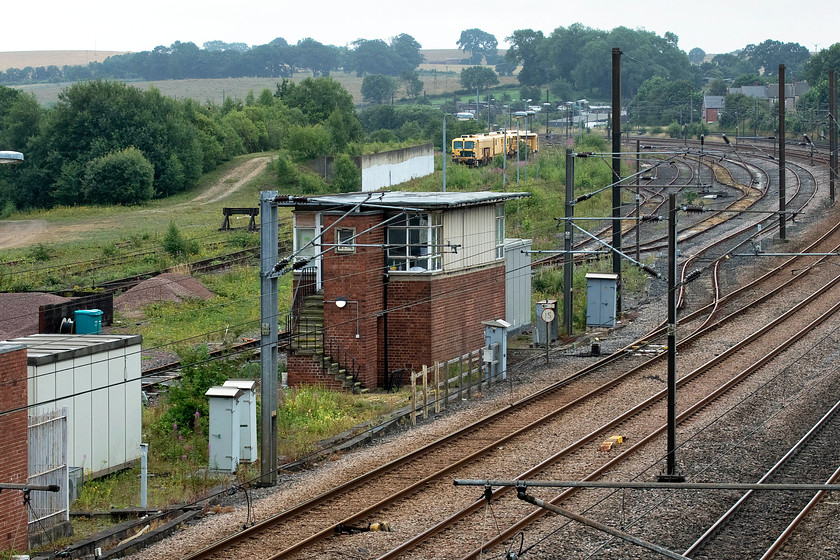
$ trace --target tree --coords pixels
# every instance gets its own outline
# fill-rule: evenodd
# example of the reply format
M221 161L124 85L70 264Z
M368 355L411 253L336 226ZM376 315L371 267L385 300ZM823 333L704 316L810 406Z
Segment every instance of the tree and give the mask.
M517 62L501 59L495 66L495 71L501 76L512 76L517 67Z
M717 78L709 83L708 91L708 95L719 96L726 96L728 87L725 81L719 78Z
M310 69L313 73L313 77L324 76L328 76L330 71L338 67L339 53L337 47L327 46L311 38L305 38L298 42L295 48L295 61L297 66Z
M543 46L545 39L542 31L525 30L517 30L505 40L511 45L505 55L506 60L522 67L518 76L520 84L539 86L547 81L545 72L543 68L538 49Z
M755 106L755 99L740 93L730 94L725 97L724 104L725 109L720 116L719 122L722 127L734 128L745 121L748 117L752 116Z
M299 181L300 173L295 165L290 159L287 152L281 151L278 156L271 165L276 175L276 184L281 190L288 191L296 191Z
M481 89L498 84L499 80L498 76L493 69L488 67L476 66L472 66L462 70L460 76L460 82L464 88L470 90Z
M411 35L405 34L401 34L391 39L390 47L398 57L404 61L404 67L401 71L401 73L413 71L424 61L424 55L420 52L421 46Z
M353 98L341 84L329 77L320 77L316 78L307 78L296 84L289 80L284 79L282 83L278 84L275 96L281 99L288 107L300 109L310 124L315 124L325 121L334 110L338 109L342 114L351 132L350 140L355 140L361 137L361 127L356 116Z
M338 191L344 193L361 191L362 183L362 174L360 169L348 154L343 153L335 158L334 165L334 173L332 182Z
M840 43L835 43L830 47L821 51L810 58L803 67L800 74L801 78L814 85L823 80L827 80L830 70L840 71Z
M349 68L356 71L357 76L361 77L367 74L378 74L396 76L403 70L404 60L382 40L371 40L359 39L353 43L354 49L349 52Z
M395 80L389 76L378 74L372 74L364 77L361 87L361 93L365 101L377 103L389 102L395 94L397 89L397 84Z
M329 151L331 143L331 139L329 131L322 125L319 124L314 126L292 126L288 135L286 147L298 160L304 161L327 155Z
M484 57L488 57L494 59L497 52L498 42L494 35L476 28L466 30L462 31L456 45L464 52L470 51L471 55L470 62L476 65L480 64Z
M760 76L756 74L743 74L732 80L732 87L737 88L744 86L752 86L765 85L770 83L770 78L767 76Z
M699 65L704 61L706 54L704 50L698 47L695 47L689 51L688 55L689 57L689 61L693 64Z
M53 205L52 190L60 186L67 192L73 190L72 184L57 185L58 178L82 180L83 176L79 171L90 161L134 146L154 166L155 196L167 196L184 190L195 183L203 170L204 159L197 129L187 116L184 104L164 96L154 88L143 91L120 82L93 81L74 84L61 92L59 99L28 149L27 158L32 164L24 175L21 187L26 194L26 205L47 206ZM79 181L74 189L78 194L84 191ZM77 170L70 174L62 171L71 168ZM65 167L73 162L75 166Z
M405 92L406 97L410 99L415 99L419 97L423 90L424 84L415 70L410 72L405 72L400 75L400 82Z
M90 160L85 167L84 185L85 201L100 204L137 204L148 201L153 196L154 168L138 149L129 146L129 148Z
M744 57L729 53L716 55L711 61L712 65L721 72L721 77L732 79L740 75L747 74L758 74L758 67L748 59Z
M774 76L778 74L778 68L780 64L785 64L787 73L792 76L796 75L799 70L810 58L810 53L807 48L797 43L783 43L772 40L768 40L756 45L747 45L741 55L749 60L756 68L763 69L763 74Z
M661 77L656 76L644 82L628 107L632 122L637 124L659 126L665 126L675 121L681 125L692 121L694 115L699 114L702 98L701 93L695 89L692 83L684 80L668 81Z

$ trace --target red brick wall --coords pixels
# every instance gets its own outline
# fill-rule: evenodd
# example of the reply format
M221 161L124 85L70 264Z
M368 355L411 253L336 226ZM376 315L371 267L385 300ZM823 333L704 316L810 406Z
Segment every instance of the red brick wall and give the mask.
M8 483L26 484L28 471L27 454L27 375L27 353L24 347L16 350L0 351L0 411L4 412L12 409L23 408L20 412L0 415L0 447L3 451L0 463L0 481ZM13 549L22 553L28 549L28 516L23 504L23 492L6 490L0 493L0 550Z
M389 350L389 371L400 368L418 370L424 365L431 365L436 361L446 361L482 347L484 343L484 327L481 322L505 317L505 296L504 263L495 266L450 275L412 276L392 275L389 287L389 330L388 334Z
M379 227L355 238L355 252L344 253L331 250L324 255L322 267L325 335L336 342L345 353L333 356L349 369L352 363L356 364L363 387L373 388L377 387L377 358L380 352L377 318L383 307L383 290L384 250L381 246L385 239L385 227ZM335 380L330 376L325 378L320 371L320 366L308 356L290 357L288 361L289 383L293 385L316 382L331 385ZM381 223L384 217L378 213L359 213L345 217L324 235L323 244L336 244L336 228L353 228L359 234ZM341 215L323 215L322 226L325 230L339 219ZM334 302L340 296L351 302L339 309Z
M338 342L341 348L350 354L360 367L360 380L363 386L373 388L377 386L377 357L379 353L379 345L377 337L377 317L383 306L383 292L384 250L381 246L385 241L385 227L377 227L355 239L356 247L353 253L330 252L325 255L323 263L324 293L324 320L326 335ZM343 228L354 228L357 235L382 223L383 217L378 213L363 213L344 217L336 227ZM334 223L340 216L323 216L324 229ZM350 302L343 308L339 308L332 302L341 296ZM335 243L332 229L327 235L326 243Z
M312 354L303 352L296 354L289 354L287 357L288 383L293 386L308 385L322 385L332 389L342 389L342 384L332 375L325 375L322 367L318 360L314 358Z

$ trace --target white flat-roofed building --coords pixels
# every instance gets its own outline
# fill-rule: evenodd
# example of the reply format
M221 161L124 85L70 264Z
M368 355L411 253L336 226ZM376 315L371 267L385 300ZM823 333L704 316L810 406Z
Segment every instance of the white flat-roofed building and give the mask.
M27 350L27 381L29 414L33 415L66 407L68 411L68 437L67 460L69 467L81 467L89 476L101 476L128 466L140 456L141 424L141 335L92 335L38 334L0 342L0 350L6 346L25 346Z

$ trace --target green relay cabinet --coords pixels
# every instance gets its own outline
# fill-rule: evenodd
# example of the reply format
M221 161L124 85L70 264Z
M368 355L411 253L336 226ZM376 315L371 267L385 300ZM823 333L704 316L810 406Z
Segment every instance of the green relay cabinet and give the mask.
M74 312L75 320L75 330L76 334L101 334L102 320L103 311L96 309L92 309L88 310L77 310Z

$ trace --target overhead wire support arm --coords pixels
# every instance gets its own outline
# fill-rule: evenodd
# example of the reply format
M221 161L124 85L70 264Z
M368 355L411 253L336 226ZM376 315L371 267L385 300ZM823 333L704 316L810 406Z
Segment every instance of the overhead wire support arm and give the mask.
M658 279L662 279L661 273L646 265L636 260L595 236L588 231L573 223L572 222L573 227L586 235L598 243L608 248L612 254L616 254L629 261L652 276Z
M288 265L303 251L312 245L328 231L333 228L346 217L357 210L373 196L369 194L366 200L355 204L351 209L347 211L332 224L322 231L316 236L297 250L293 254L278 261L270 271L269 276L273 278L285 275L290 269ZM303 203L309 200L305 197L291 197L285 196L275 196L274 203L287 200L296 201Z
M272 277L279 277L284 275L291 270L298 270L313 260L318 258L331 251L341 244L326 244L320 243L319 246L329 248L315 255L299 261L292 260L305 249L314 244L317 239L323 237L324 233L335 226L338 222L349 214L352 210L342 216L317 236L307 243L304 247L300 248L291 255L279 261L274 267L271 273ZM403 211L399 213L361 232L360 232L345 240L345 244L350 242L361 236L390 222L406 215L409 211ZM357 205L354 209L359 207L361 205ZM292 266L288 265L293 262Z
M572 203L575 204L582 202L604 191L620 185L625 182L643 174L664 164L669 162L669 160L657 162L657 163L649 169L620 178L616 181L589 193L586 193L575 198ZM672 151L669 155L675 155ZM580 157L579 153L577 157Z

